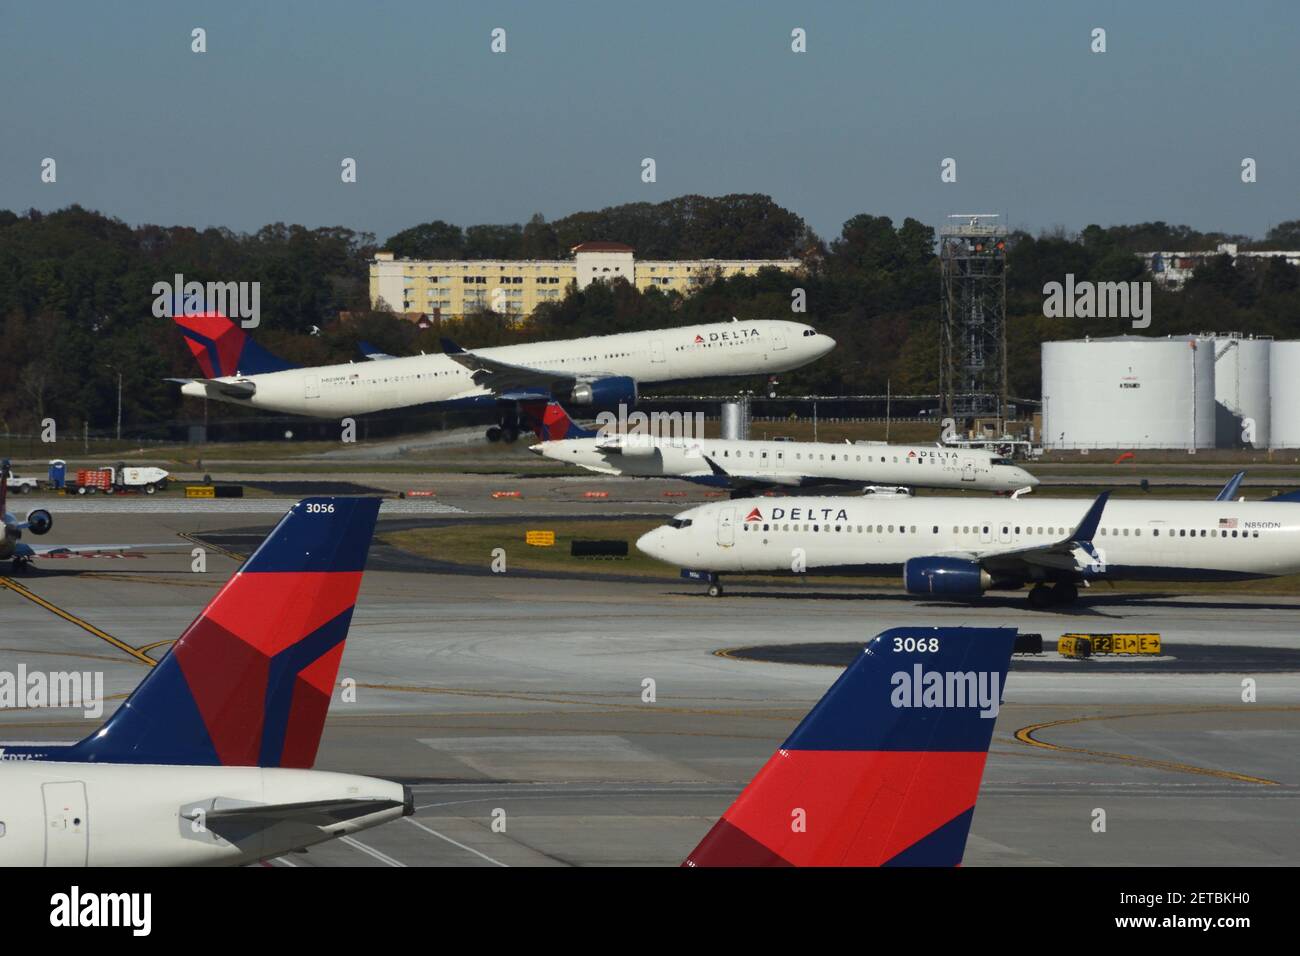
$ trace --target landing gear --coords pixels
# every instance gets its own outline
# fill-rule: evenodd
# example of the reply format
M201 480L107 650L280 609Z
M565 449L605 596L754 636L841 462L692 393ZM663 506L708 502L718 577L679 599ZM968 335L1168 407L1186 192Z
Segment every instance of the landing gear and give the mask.
M1052 588L1052 594L1053 602L1060 605L1066 605L1071 604L1077 600L1078 596L1078 589L1074 584L1067 582L1059 582Z
M716 598L722 596L724 592L720 582L714 582L709 585L707 592L710 597Z
M1063 606L1071 604L1078 599L1078 588L1071 582L1058 582L1050 587L1044 584L1037 584L1030 591L1027 598L1030 608L1036 610L1044 610L1052 606Z
M16 557L11 560L11 573L17 574L21 573L27 569L29 562L26 558Z

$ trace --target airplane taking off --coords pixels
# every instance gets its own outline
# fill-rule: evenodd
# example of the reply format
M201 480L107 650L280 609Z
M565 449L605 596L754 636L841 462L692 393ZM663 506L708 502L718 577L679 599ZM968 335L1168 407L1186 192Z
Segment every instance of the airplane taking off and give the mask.
M444 339L444 353L395 358L371 351L366 362L302 368L281 360L256 344L242 327L219 313L174 316L204 376L179 380L182 394L282 413L329 418L425 405L497 409L501 423L488 431L488 439L513 441L520 432L519 402L557 400L577 406L604 408L634 405L640 385L711 378L774 374L801 367L832 351L835 341L804 324L781 320L740 321L487 348L467 351Z
M399 784L373 778L312 770L376 520L378 498L308 498L295 505L108 720L87 738L69 745L0 746L0 819L5 823L0 864L12 866L239 865L273 857L414 813L411 791Z
M722 594L719 573L783 574L796 572L877 576L901 574L909 594L962 599L976 599L988 590L1016 590L1030 584L1028 602L1034 609L1075 601L1079 586L1106 580L1179 581L1232 581L1300 573L1300 492L1258 502L1126 500L1109 502L1105 492L1096 499L822 497L738 500L710 503L684 511L636 541L642 552L685 569L684 576L707 581L711 596Z
M1037 479L1008 459L983 450L949 448L938 445L904 446L870 442L848 444L741 440L695 437L662 437L644 433L602 434L574 423L559 404L524 403L523 410L542 442L529 448L541 456L603 474L652 478L677 478L740 492L779 487L794 488L876 485L1002 491L1029 489L1039 484Z
M1015 628L900 627L885 631L870 641L682 864L687 867L846 866L957 866L962 860L1016 636Z

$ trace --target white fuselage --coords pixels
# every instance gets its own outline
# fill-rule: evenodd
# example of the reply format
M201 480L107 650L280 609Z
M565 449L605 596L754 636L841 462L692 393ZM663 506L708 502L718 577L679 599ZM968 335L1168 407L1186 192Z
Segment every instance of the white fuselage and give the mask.
M319 771L247 767L126 765L0 759L0 819L5 829L0 841L0 866L178 866L247 864L402 817L404 794L402 785L372 778ZM207 830L195 808L217 809L247 804L281 805L343 799L395 801L398 806L326 826L298 825L287 832L273 827L237 847Z
M473 354L527 368L590 379L624 375L644 384L681 380L778 373L803 366L832 350L835 341L803 324L781 320L753 320L478 349ZM385 359L222 378L217 381L253 383L257 391L249 398L233 398L197 381L182 385L182 394L284 413L323 417L361 414L397 408L491 398L491 391L474 383L471 372L443 354Z
M545 457L609 475L707 479L714 475L704 457L710 458L731 476L761 481L766 478L775 484L808 485L826 483L984 490L1015 490L1037 486L1038 480L1023 469L988 451L927 446L906 446L869 443L845 444L657 437L644 434L616 434L603 437L566 439L541 443L533 448Z
M949 555L964 556L1049 544L1068 538L1094 502L1086 499L863 497L756 498L706 504L678 514L671 525L655 528L636 542L642 552L683 568L714 572L790 572L798 556L807 571L896 573L909 559ZM1159 501L1113 500L1106 504L1093 544L1105 571L1090 577L1159 580L1225 580L1282 575L1300 571L1300 504L1284 502Z

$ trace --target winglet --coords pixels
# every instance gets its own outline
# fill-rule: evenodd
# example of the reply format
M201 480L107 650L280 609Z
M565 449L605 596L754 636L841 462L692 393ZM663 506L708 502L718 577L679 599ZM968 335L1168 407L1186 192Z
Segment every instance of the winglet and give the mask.
M451 355L455 355L464 354L466 350L462 348L449 338L443 337L439 341L444 354Z
M1100 493L1072 535L1070 540L1080 544L1090 544L1096 534L1110 491Z
M1214 500L1217 501L1233 501L1240 486L1247 472L1243 471L1232 476L1219 492Z
M887 630L871 640L682 864L688 866L954 866L961 862L1015 640L1015 628L903 627Z
M720 478L731 479L730 474L708 455L702 456L714 475Z

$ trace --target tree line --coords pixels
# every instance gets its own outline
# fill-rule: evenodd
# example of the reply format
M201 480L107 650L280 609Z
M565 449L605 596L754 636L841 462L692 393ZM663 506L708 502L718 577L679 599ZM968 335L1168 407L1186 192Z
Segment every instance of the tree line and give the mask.
M855 214L829 242L817 236L799 216L759 194L716 197L684 196L661 203L634 203L547 221L538 214L524 224L459 227L437 220L401 231L381 244L370 234L341 227L313 229L276 222L253 233L176 226L134 225L75 205L52 213L0 211L0 348L8 388L0 392L0 430L29 431L44 417L54 417L62 428L108 430L115 419L118 376L123 382L123 417L127 429L201 415L201 408L164 379L196 374L192 358L170 321L153 316L153 285L182 274L186 280L261 282L261 344L293 361L311 365L358 359L361 339L395 355L438 351L442 334L471 347L692 324L730 318L785 317L807 322L836 338L840 347L818 363L783 376L783 392L833 394L926 393L937 391L940 289L935 230L911 217L898 224L883 216ZM563 258L572 246L591 239L626 242L640 259L797 258L803 264L796 276L768 268L755 275L716 279L691 294L636 289L622 280L574 288L518 325L488 311L427 329L369 306L368 264L378 248L417 258ZM1258 249L1300 249L1300 220L1281 223L1259 241L1159 222L1009 236L1007 278L1011 394L1031 399L1039 395L1039 344L1048 339L1132 332L1127 319L1045 319L1042 286L1072 273L1077 280L1136 281L1150 279L1135 252L1151 250L1212 251L1220 241ZM1149 335L1217 330L1300 338L1300 271L1279 260L1237 262L1212 256L1180 292L1155 289ZM738 387L733 383L703 383L698 390L723 394Z

